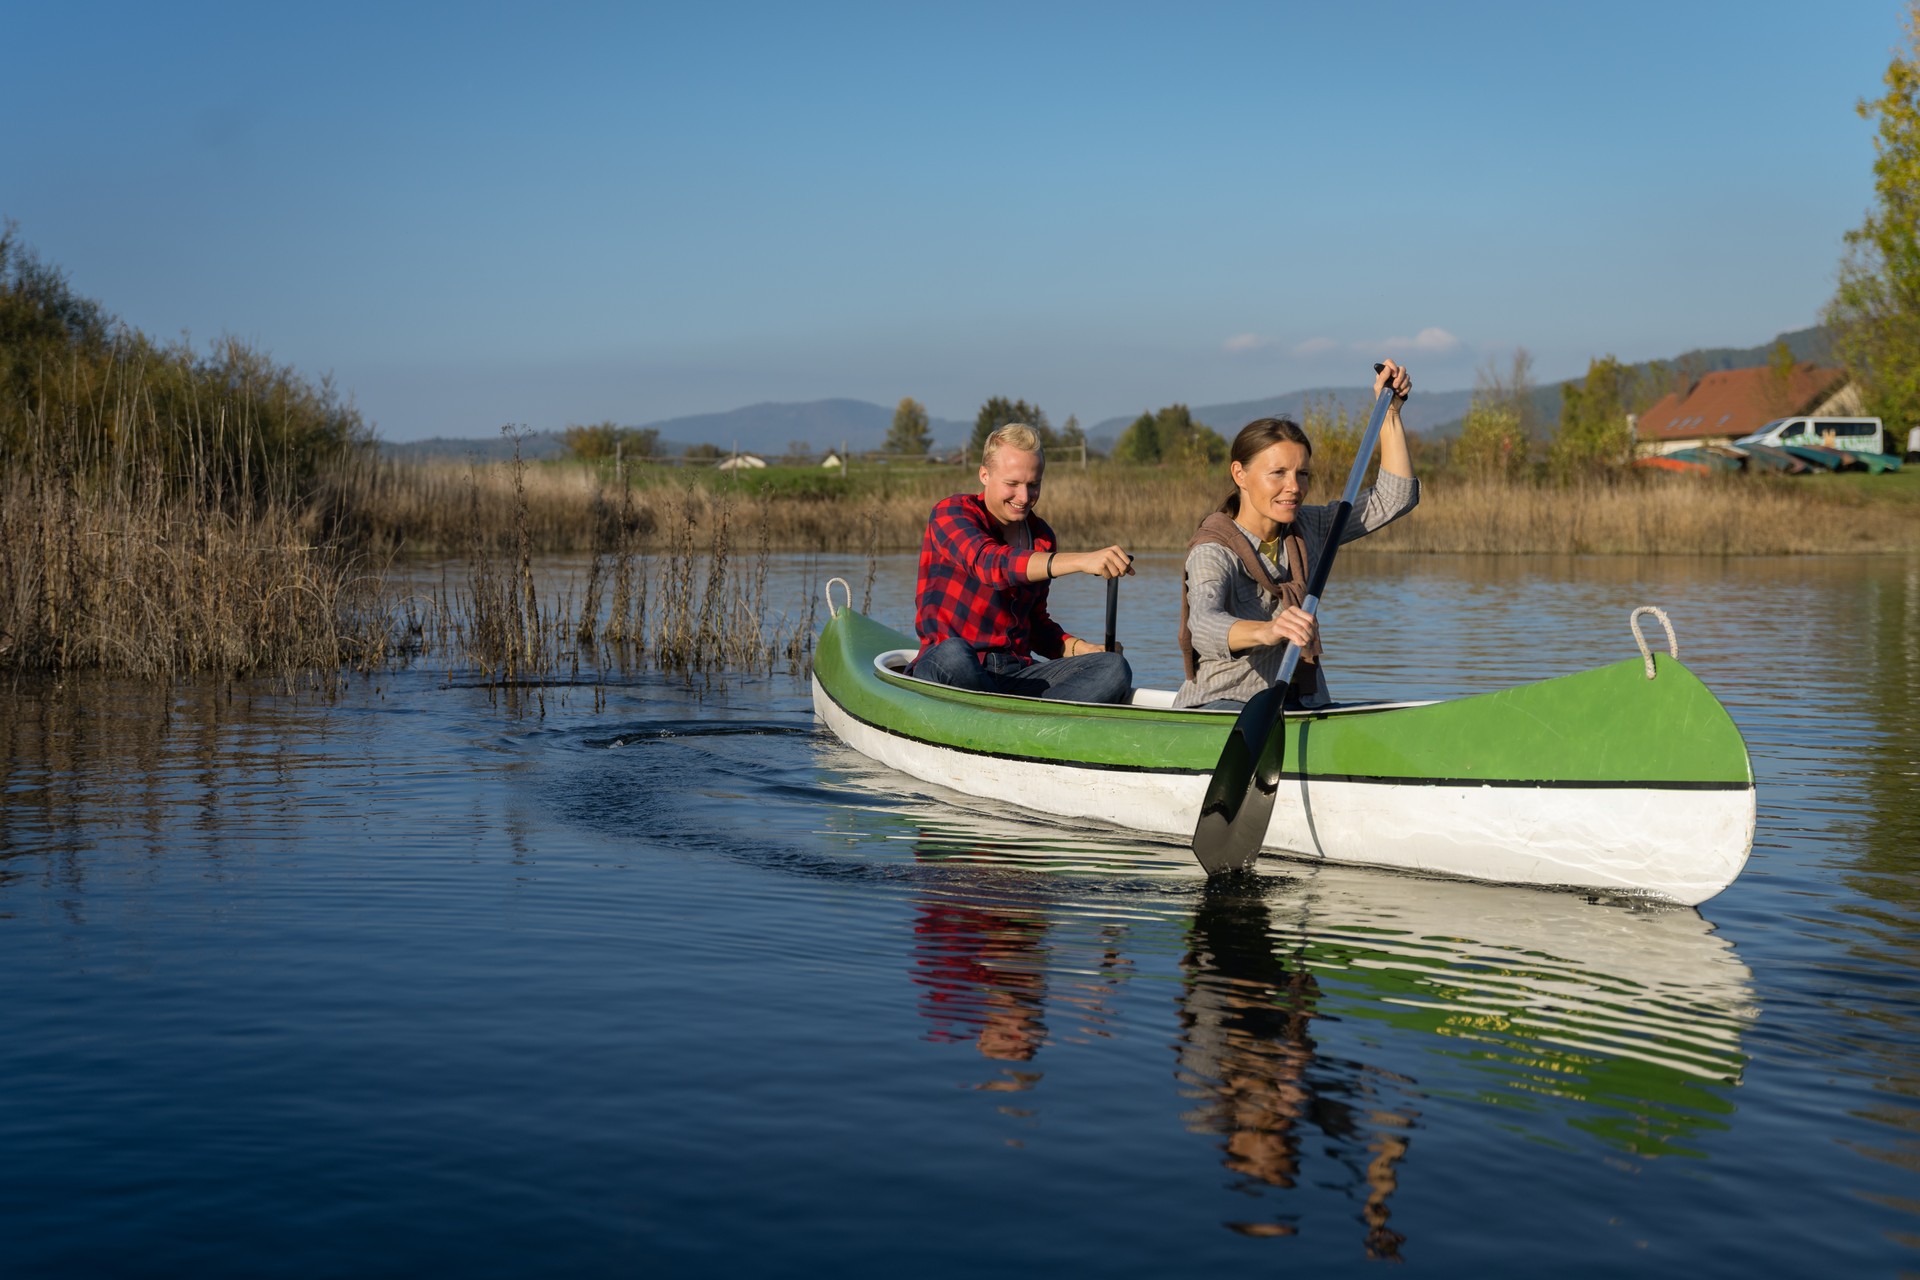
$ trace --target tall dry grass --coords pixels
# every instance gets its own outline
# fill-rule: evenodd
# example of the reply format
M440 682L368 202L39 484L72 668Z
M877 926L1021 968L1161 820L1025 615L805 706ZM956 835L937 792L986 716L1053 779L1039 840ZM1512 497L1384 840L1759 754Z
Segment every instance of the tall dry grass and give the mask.
M374 466L341 469L373 480L410 505L432 499L434 526L465 562L461 583L425 593L404 591L390 571L395 538L372 532L336 482L304 504L206 489L127 458L117 466L78 468L50 441L40 441L46 465L0 464L0 671L56 673L91 669L159 679L199 673L294 676L370 668L398 658L443 660L506 687L642 666L690 675L802 667L810 651L814 617L788 619L769 610L768 577L774 538L766 509L741 515L732 496L689 489L641 494L631 487L520 464L469 469L454 488L447 473L428 474L428 486L395 485ZM534 563L542 551L571 547L583 534L594 553L585 583L543 583ZM649 544L657 527L671 532L657 550Z
M543 494L539 471L516 459L500 469L470 468L467 477L466 579L463 588L441 593L431 602L436 625L416 628L423 652L456 656L490 682L505 686L546 682L564 669L574 679L586 668L598 683L611 671L643 664L686 675L773 670L781 662L798 671L811 651L814 614L792 620L771 611L767 600L772 537L764 518L754 529L751 558L739 554L732 498L722 494L712 506L694 489L650 494L654 508L643 516L637 493L622 476L590 493L592 556L578 598L569 582L542 598L535 577L536 515ZM504 523L487 518L489 485L509 506ZM665 541L656 554L645 545L646 533L663 529Z
M380 566L340 547L314 544L298 514L283 506L225 508L196 498L169 495L157 484L132 489L82 480L69 470L49 477L14 471L0 475L0 670L49 671L100 669L139 676L168 677L200 672L285 675L374 664L386 657L393 632Z
M1384 551L1506 554L1520 552L1653 555L1686 554L1729 555L1897 552L1920 548L1920 514L1910 505L1865 501L1855 491L1817 488L1803 480L1735 475L1720 477L1624 476L1613 482L1589 480L1564 486L1442 476L1423 485L1422 503L1414 512L1354 547Z

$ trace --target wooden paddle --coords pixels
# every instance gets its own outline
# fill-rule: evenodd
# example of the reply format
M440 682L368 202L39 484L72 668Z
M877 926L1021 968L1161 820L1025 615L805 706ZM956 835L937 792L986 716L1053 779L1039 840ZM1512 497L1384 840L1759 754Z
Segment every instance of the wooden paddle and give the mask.
M1284 762L1285 746L1284 703L1300 658L1300 645L1289 641L1275 685L1249 699L1230 732L1207 789L1190 847L1209 876L1245 870L1253 865L1262 844L1272 813ZM1336 506L1324 542L1313 562L1302 608L1316 617L1320 598L1394 393L1391 382L1380 391L1352 466L1343 497ZM1385 366L1375 364L1376 374Z

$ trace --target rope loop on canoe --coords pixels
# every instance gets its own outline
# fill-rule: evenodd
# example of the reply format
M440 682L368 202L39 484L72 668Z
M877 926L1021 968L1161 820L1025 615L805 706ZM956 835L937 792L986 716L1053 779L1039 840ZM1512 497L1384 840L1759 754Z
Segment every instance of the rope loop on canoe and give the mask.
M1640 606L1630 613L1629 625L1643 659L1647 678L1654 679L1656 674L1654 659L1648 645L1641 632L1639 618L1644 614L1650 614L1657 618L1665 630L1668 642L1669 657L1678 660L1678 649L1676 633L1669 617L1665 611L1653 606Z
M851 584L845 579L837 576L828 579L825 585L824 592L830 617L836 616L840 610L835 608L832 597L832 588L835 583L839 584L845 594L844 602L840 609L851 609Z

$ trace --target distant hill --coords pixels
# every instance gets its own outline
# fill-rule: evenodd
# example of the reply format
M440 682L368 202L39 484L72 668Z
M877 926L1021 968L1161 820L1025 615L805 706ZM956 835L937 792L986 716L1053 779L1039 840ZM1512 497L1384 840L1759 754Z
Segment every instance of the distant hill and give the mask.
M1776 343L1784 341L1796 360L1828 365L1835 361L1831 335L1823 325L1784 333L1763 344L1746 348L1717 348L1695 349L1663 362L1671 370L1685 371L1693 380L1710 372L1765 366L1771 358ZM1581 382L1582 378L1565 380L1536 388L1534 402L1541 419L1549 430L1557 427L1562 403L1562 388L1570 382ZM1459 434L1467 407L1463 403L1457 416L1422 432L1436 438L1446 438ZM1647 374L1655 362L1647 361L1631 366L1636 373Z
M782 454L791 442L805 441L816 451L839 448L843 441L854 451L880 449L892 424L894 407L850 399L829 399L802 403L767 402L729 411L686 416L643 424L659 431L663 439L713 443L731 451L736 444L744 452ZM970 434L973 424L935 418L928 423L937 445L958 447Z
M660 452L677 456L691 443L705 443L762 455L780 455L794 442L806 442L815 453L839 448L844 441L855 452L881 448L892 422L895 407L842 398L807 402L766 402L728 411L685 416L639 424L659 432ZM499 436L477 439L435 439L382 445L387 455L402 459L476 457L487 460L511 457L512 444ZM928 423L937 448L958 448L970 435L973 423L934 418ZM553 457L565 451L558 432L537 432L524 443L522 453L530 459Z
M1321 387L1247 401L1191 406L1192 415L1230 439L1246 423L1261 416L1300 416L1309 403L1342 404L1352 413L1365 414L1372 404L1370 387ZM1764 344L1747 348L1713 348L1692 350L1663 363L1688 370L1696 377L1712 371L1765 366L1777 341L1785 340L1796 359L1828 364L1834 359L1830 333L1822 326L1782 334ZM1402 413L1409 429L1432 438L1448 438L1458 434L1472 398L1471 390L1433 392L1417 389ZM1542 421L1550 429L1558 424L1564 381L1536 387L1535 402ZM1101 420L1089 429L1089 438L1096 448L1110 449L1137 414ZM1653 361L1632 366L1641 373L1650 370Z
M659 432L661 453L678 455L692 442L766 455L782 455L792 442L806 441L816 453L838 448L843 441L858 452L880 448L891 425L893 408L859 400L840 398L806 402L767 402L724 412L684 416L642 424ZM1248 421L1263 416L1301 416L1309 403L1344 405L1351 413L1364 414L1372 403L1369 387L1320 387L1253 400L1190 406L1194 417L1229 438ZM1664 362L1697 376L1722 370L1765 366L1777 341L1784 340L1796 359L1830 364L1834 358L1830 334L1819 326L1787 333L1755 347L1697 349ZM1471 390L1433 391L1417 388L1403 415L1411 430L1435 439L1457 435L1471 400ZM440 439L382 444L387 455L404 459L441 458L503 459L512 455L512 443L497 434L477 439ZM937 448L956 449L971 436L972 422L934 418L929 425ZM1096 449L1110 449L1137 414L1107 418L1088 427L1088 438ZM564 453L558 432L535 432L522 443L522 455L533 461ZM1537 387L1535 398L1542 422L1550 428L1558 422L1564 381ZM1648 361L1633 367L1643 372L1651 367Z
M1339 388L1313 388L1255 400L1190 406L1193 416L1230 439L1245 423L1261 417L1302 417L1308 404L1343 405L1350 413L1365 415L1373 405L1370 386ZM1429 433L1438 425L1463 418L1471 398L1471 391L1429 392L1418 387L1403 409L1403 421L1414 432ZM1103 419L1088 430L1089 439L1096 449L1110 449L1126 428L1139 414Z

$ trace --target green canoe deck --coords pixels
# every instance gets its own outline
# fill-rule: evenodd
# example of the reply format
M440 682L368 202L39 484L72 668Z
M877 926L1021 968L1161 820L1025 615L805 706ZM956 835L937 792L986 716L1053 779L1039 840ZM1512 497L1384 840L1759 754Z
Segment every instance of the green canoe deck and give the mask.
M1649 680L1639 658L1492 693L1435 703L1288 715L1287 776L1423 784L1730 789L1752 787L1751 764L1738 728L1710 690L1680 662L1656 655L1657 678ZM1230 716L1137 706L1096 706L967 692L877 672L873 660L884 651L916 647L913 639L844 608L826 624L814 659L821 690L848 715L887 733L974 754L1130 771L1211 774L1233 720Z

